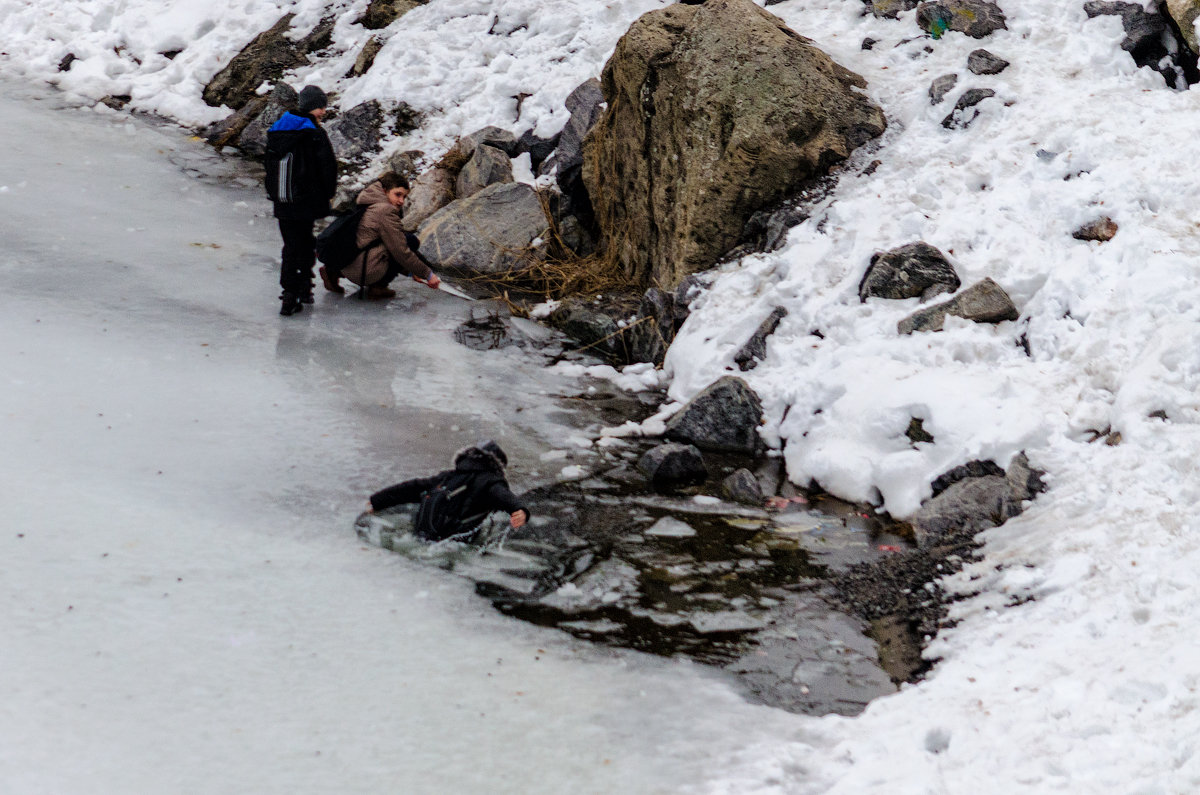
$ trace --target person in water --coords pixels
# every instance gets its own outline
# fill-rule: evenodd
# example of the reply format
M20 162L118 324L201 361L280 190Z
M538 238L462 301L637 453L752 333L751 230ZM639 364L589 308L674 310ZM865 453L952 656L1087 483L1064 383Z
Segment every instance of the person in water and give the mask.
M412 479L386 488L370 496L368 512L382 511L403 504L418 504L414 521L414 533L425 540L437 541L473 533L488 515L497 511L508 512L511 528L520 528L528 521L530 514L524 504L510 489L505 476L507 456L494 441L489 440L457 452L453 460L453 468L429 477Z

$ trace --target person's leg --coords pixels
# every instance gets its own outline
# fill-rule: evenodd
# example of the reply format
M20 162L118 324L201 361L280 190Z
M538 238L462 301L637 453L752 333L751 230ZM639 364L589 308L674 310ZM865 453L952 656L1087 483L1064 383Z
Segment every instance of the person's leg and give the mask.
M312 269L315 262L315 241L312 219L282 219L278 219L283 245L281 255L282 264L280 282L283 292L280 297L284 304L281 314L291 314L299 310L298 305L302 300L311 304L313 273Z

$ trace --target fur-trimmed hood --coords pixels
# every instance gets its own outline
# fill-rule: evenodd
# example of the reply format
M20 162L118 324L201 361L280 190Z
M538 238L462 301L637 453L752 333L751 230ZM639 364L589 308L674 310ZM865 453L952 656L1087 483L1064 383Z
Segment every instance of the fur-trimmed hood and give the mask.
M453 465L456 470L463 471L474 471L491 472L500 476L504 476L507 459L502 449L493 442L486 442L481 444L467 447L457 452L453 460Z

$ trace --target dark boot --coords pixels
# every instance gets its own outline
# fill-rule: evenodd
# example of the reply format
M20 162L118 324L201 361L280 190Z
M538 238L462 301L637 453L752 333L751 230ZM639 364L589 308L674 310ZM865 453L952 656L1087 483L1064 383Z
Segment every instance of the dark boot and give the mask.
M285 316L290 316L298 313L303 310L303 305L300 298L291 293L285 292L281 295L281 304L280 315Z

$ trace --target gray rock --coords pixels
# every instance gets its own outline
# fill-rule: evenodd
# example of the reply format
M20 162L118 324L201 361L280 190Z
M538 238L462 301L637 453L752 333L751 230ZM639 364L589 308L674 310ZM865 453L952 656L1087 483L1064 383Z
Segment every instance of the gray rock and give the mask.
M708 478L708 472L700 450L691 444L667 443L649 450L641 456L637 465L656 489L665 489L702 483Z
M984 38L997 30L1006 29L1005 15L997 4L983 0L939 0L935 2L926 2L921 4L917 11L917 24L936 39L948 31L961 32L973 38Z
M504 273L522 269L536 253L531 244L545 233L548 223L540 199L532 187L523 183L503 183L489 186L473 196L450 203L425 220L418 228L422 254L435 264L468 274L489 274Z
M588 256L596 251L596 244L592 236L583 226L577 217L573 215L568 215L558 219L558 233L563 243L572 253L581 258Z
M1005 291L996 282L987 278L960 293L949 301L917 311L898 323L899 334L910 334L916 331L940 331L948 314L979 323L995 323L1018 319L1019 312Z
M873 15L879 18L894 19L903 11L911 10L918 5L919 0L864 0L864 2L870 9Z
M839 65L752 0L708 0L702 4L676 3L641 16L619 41L600 78L608 107L584 142L583 179L608 249L635 282L673 288L687 275L709 267L737 243L749 216L797 191L885 129L884 114L863 95L864 79Z
M650 288L643 296L628 335L629 356L630 362L649 362L661 364L675 333L674 308L673 296L656 288Z
M1006 60L997 56L985 49L976 49L968 55L968 69L975 75L995 75L1005 70L1011 64Z
M979 115L980 111L976 106L984 100L995 96L995 91L988 89L972 88L963 93L957 101L953 110L942 120L942 126L948 129L966 129Z
M1118 224L1109 217L1105 216L1080 227L1072 233L1072 237L1077 240L1101 242L1106 242L1112 239L1118 231Z
M1014 499L1011 486L1005 477L993 475L984 477L961 480L921 506L911 519L917 543L922 549L944 543L961 543L969 540L980 531L999 525L1021 512L1020 502Z
M955 292L962 284L953 267L938 248L921 241L917 241L885 252L878 252L871 256L870 264L859 285L858 293L861 301L865 302L868 298L903 299L917 297L926 300L938 294Z
M392 112L393 120L392 129L395 134L401 136L406 135L420 128L424 122L424 114L406 102L401 101L396 104Z
M516 154L528 153L530 157L532 170L536 173L542 173L541 167L544 162L552 153L558 145L559 134L548 138L543 138L535 134L531 128L524 132L518 140Z
M419 225L435 213L454 201L455 173L447 169L435 166L419 176L413 181L410 193L404 207L402 223L406 231L416 231Z
M383 122L383 109L377 100L369 100L352 108L327 125L327 130L330 141L339 160L350 162L361 162L370 153L379 149Z
M760 325L750 338L734 356L734 361L742 372L754 369L766 356L766 342L768 337L773 334L782 320L788 313L784 307L776 307L771 313Z
M413 181L418 173L419 163L424 153L418 150L408 150L401 152L396 152L386 158L385 163L386 169L400 174Z
M268 96L265 104L255 118L246 125L237 139L237 146L245 153L256 156L262 156L266 151L267 133L285 112L297 110L298 94L292 87L284 83L276 85ZM244 109L257 104L252 100L242 107Z
M557 167L556 180L564 195L573 196L584 189L580 183L583 160L583 140L602 115L604 99L599 80L591 78L572 91L565 103L571 114L559 137L556 151L540 167L544 174Z
M674 289L674 315L677 326L682 324L690 314L690 303L697 298L703 290L703 285L695 275L689 275Z
M930 84L929 93L932 105L940 104L948 93L957 85L958 74L950 73L937 78Z
M764 446L757 430L763 421L763 411L760 399L743 379L734 376L725 376L698 394L666 423L665 438L696 445L705 450L757 454Z
M457 176L455 192L456 198L463 199L474 195L489 185L513 181L512 161L507 154L493 146L484 144L476 147L474 152Z
M962 465L955 467L939 476L931 483L933 497L935 497L955 483L970 478L979 478L987 476L1005 476L1005 471L992 460L973 460Z
M764 496L758 480L750 470L741 467L723 480L721 484L721 491L726 498L739 503L761 507L764 502Z
M443 161L449 166L455 169L461 168L474 155L476 148L482 145L492 146L510 156L516 155L518 148L518 143L516 138L510 131L494 126L488 126L461 138L452 146Z
M1104 15L1120 15L1126 35L1121 44L1122 49L1129 53L1137 65L1148 67L1162 74L1170 86L1183 89L1188 85L1180 57L1180 48L1176 40L1171 26L1164 15L1144 8L1142 3L1122 2L1106 2L1102 0L1090 0L1083 5L1088 18Z

